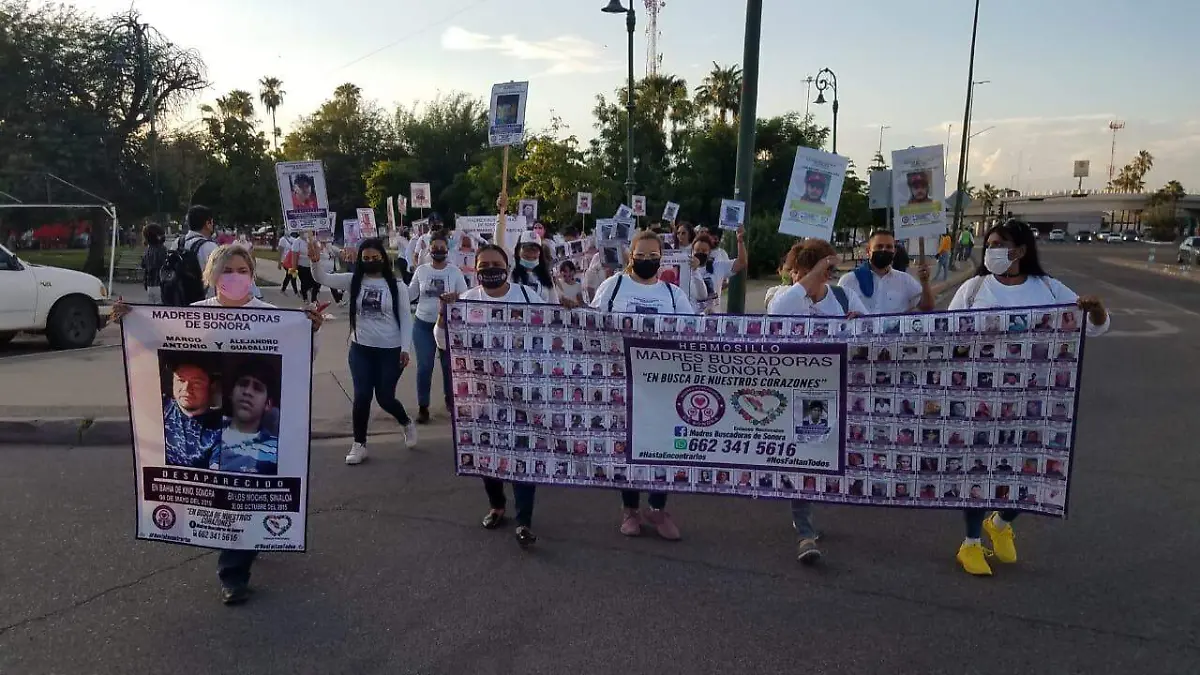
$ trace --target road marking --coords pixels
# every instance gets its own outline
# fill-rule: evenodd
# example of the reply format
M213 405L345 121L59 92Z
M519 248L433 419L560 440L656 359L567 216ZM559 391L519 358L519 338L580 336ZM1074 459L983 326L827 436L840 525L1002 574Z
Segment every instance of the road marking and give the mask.
M1194 317L1200 318L1200 313L1195 312L1179 306L1153 297L1139 292L1130 290L1105 281L1093 276L1065 268L1059 268L1062 272L1087 278L1099 284L1119 293L1136 298L1144 302L1153 302L1170 308L1178 312Z
M1105 338L1114 337L1126 337L1151 338L1164 337L1179 334L1181 331L1178 327L1168 322L1156 320L1146 320L1146 323L1154 327L1150 330L1139 331L1131 330L1111 330L1104 335Z

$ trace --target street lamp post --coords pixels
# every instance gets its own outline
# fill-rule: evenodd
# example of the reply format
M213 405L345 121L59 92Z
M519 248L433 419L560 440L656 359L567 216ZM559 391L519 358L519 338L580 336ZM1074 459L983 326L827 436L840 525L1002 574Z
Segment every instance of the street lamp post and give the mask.
M976 0L975 4L970 52L968 71L968 83L967 98L964 113L964 123L961 144L956 196L951 236L956 237L961 223L964 195L962 194L966 176L966 154L968 149L970 116L972 103L974 62L980 3Z
M890 128L890 125L881 124L880 127L879 141L878 145L877 152L882 157L882 141L883 135L885 130Z
M824 104L826 100L824 96L824 90L828 88L832 89L832 94L833 98L832 103L833 123L832 128L832 150L836 155L837 149L837 126L839 106L838 96L837 79L833 71L828 68L824 68L818 72L816 79L816 85L818 89L818 96L814 103L819 104Z
M973 122L974 87L978 85L989 84L990 80L971 81L970 92L968 98L969 102L969 106L966 129L968 134L967 141L967 163L969 164L970 143L971 139L980 134L971 132L971 125Z
M634 135L633 118L635 105L634 54L634 36L636 24L636 16L632 0L630 6L627 10L620 0L610 0L609 4L602 9L603 12L613 14L625 13L628 38L628 60L627 101L626 105L627 117L627 137L626 141L627 167L627 174L625 182L627 204L632 206L635 187L634 174Z

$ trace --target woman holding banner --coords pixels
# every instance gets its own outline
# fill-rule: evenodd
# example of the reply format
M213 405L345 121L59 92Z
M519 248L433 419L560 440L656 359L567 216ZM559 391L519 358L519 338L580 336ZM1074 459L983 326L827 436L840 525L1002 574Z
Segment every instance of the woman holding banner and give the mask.
M392 415L403 428L406 447L414 448L418 440L417 427L394 394L403 370L409 363L413 330L408 287L396 280L383 240L376 238L368 238L359 243L354 273L329 274L317 265L316 281L331 288L348 291L350 332L349 363L354 392L352 410L353 444L345 459L347 465L357 465L369 458L366 443L372 396L383 410ZM320 260L320 251L314 244L309 245L308 255L313 262Z
M215 289L215 296L192 304L196 306L213 306L231 308L256 308L275 309L275 306L254 297L255 259L247 250L236 244L219 246L209 257L203 273L203 280L206 287ZM251 567L257 556L258 551L241 549L221 549L217 563L218 577L221 584L220 598L225 605L241 604L250 597L249 583ZM113 305L112 320L119 322L129 311L129 306L119 300ZM323 323L322 315L314 310L307 310L315 334ZM206 468L209 464L209 458L201 462ZM218 443L217 452L222 447ZM314 356L316 347L314 340Z
M412 340L417 352L417 390L419 410L417 424L427 424L430 418L429 408L432 379L436 355L441 366L444 396L449 410L451 397L450 363L448 353L444 350L439 350L435 341L434 329L442 303L451 303L468 290L465 278L461 270L447 262L449 255L449 240L443 230L430 237L428 253L430 262L418 266L408 287L409 296L417 300Z
M554 283L549 261L550 255L542 237L535 230L528 230L519 237L514 250L516 261L511 273L511 279L513 283L529 289L549 304L558 304L560 300ZM506 251L506 219L507 197L502 195L498 202L500 212L494 233L493 244Z
M1034 232L1026 223L1014 219L993 227L986 233L983 262L975 276L960 287L949 305L950 310L1013 308L1058 305L1074 303L1087 314L1087 336L1099 336L1109 330L1110 318L1101 300L1094 296L1079 296L1059 281L1049 276L1040 265ZM994 558L1001 563L1015 563L1017 559L1012 522L1018 515L1018 511L1008 510L986 514L985 509L964 509L967 534L955 557L968 574L985 576L993 574L981 542L985 530L991 541Z
M462 300L509 303L548 304L544 298L526 287L510 283L509 259L503 248L492 243L480 246L476 256L476 274L480 285L469 290L460 296ZM522 549L532 545L538 540L531 529L531 523L537 485L529 483L513 482L512 487L514 500L516 504L516 523L515 538ZM491 508L480 523L486 529L498 529L504 521L507 500L504 491L504 483L501 479L482 478Z
M631 244L629 262L623 273L612 276L601 284L591 302L591 307L610 313L693 314L697 313L685 292L673 285L659 279L664 247L661 238L655 233L643 230L634 235ZM668 540L680 540L681 533L666 510L667 493L649 493L650 512L640 512L640 493L635 490L623 490L622 495L623 511L620 532L627 536L640 536L643 520L654 526L661 537Z
M770 300L767 309L767 315L806 316L812 315L852 318L868 314L867 309L855 291L834 285L834 275L840 258L833 246L824 240L809 239L793 246L786 256L782 271L790 276L793 284L776 292ZM813 564L823 556L817 545L818 535L813 525L811 502L795 499L791 502L794 527L799 538L797 546L797 559L803 564Z

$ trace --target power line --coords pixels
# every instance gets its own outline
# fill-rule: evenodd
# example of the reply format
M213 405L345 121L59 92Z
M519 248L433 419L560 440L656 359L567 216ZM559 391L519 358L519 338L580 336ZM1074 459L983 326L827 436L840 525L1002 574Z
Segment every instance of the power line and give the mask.
M392 42L370 52L330 71L325 74L329 75L345 69L400 44L429 30L447 22L483 4L489 0L479 0L437 21L422 27Z

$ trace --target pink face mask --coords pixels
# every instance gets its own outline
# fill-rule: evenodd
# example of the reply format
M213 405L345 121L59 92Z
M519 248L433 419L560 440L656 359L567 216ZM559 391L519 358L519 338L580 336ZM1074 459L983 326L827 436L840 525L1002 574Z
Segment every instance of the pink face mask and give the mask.
M236 273L224 273L218 278L217 289L219 294L224 297L233 300L240 300L249 297L253 283L252 276Z

